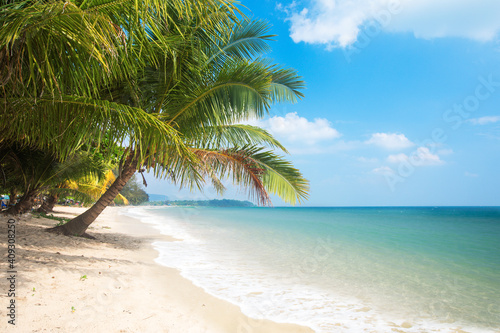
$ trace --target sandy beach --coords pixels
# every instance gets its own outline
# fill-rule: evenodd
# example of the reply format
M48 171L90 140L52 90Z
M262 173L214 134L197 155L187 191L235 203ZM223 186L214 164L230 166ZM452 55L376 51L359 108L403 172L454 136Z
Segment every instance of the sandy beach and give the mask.
M9 332L197 332L274 332L313 332L309 328L288 324L280 324L265 320L252 319L244 315L237 306L210 295L181 276L177 270L154 263L157 253L150 244L156 240L173 241L150 226L119 214L119 208L110 207L106 209L88 231L96 240L56 235L45 232L46 228L56 225L56 220L34 217L28 214L16 218L14 274L9 273L7 223L9 217L1 216L0 235L1 263L2 278L0 282L0 332ZM71 217L83 212L84 208L73 208L56 206L54 216ZM15 325L9 324L8 309L11 300L15 301ZM14 287L15 297L9 297L9 290ZM15 279L7 279L15 274Z

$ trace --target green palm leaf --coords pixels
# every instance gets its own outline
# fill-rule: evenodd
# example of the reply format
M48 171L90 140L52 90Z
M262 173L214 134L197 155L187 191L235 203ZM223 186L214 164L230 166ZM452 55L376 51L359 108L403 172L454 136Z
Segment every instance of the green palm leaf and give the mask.
M103 100L94 100L89 98L70 96L65 96L60 99L40 98L35 101L30 98L9 98L6 104L0 105L0 116L4 120L0 125L0 130L4 139L0 141L13 140L23 141L28 145L36 146L42 149L58 152L59 156L64 159L69 156L85 142L100 142L105 134L111 142L131 145L144 156L148 151L160 151L166 146L170 152L174 146L176 153L190 155L177 131L168 125L140 109ZM20 115L16 110L25 110ZM81 121L84 119L91 119L91 121Z
M304 94L300 91L305 88L305 84L301 77L297 75L296 71L291 69L281 68L277 66L271 66L270 70L272 78L271 81L271 97L273 101L279 103L283 102L287 102L296 103L298 99L304 97Z
M192 127L185 129L189 132L184 132L186 139L193 138L190 142L190 146L208 149L219 149L237 146L252 145L252 146L259 145L259 146L263 145L272 148L277 148L287 153L286 148L268 132L260 127L241 124L232 124L234 125L214 126Z
M233 24L234 28L232 30L225 28L216 36L218 37L213 44L212 49L207 52L209 57L206 63L207 66L217 64L217 67L223 67L226 60L230 57L234 57L242 59L250 59L271 50L267 42L271 40L275 35L269 34L269 26L265 21L257 20L252 21L247 19L238 24ZM229 30L230 34L225 36Z
M274 153L255 146L245 146L245 147L222 150L217 151L196 149L195 153L199 158L201 162L200 167L200 173L209 178L216 183L223 184L220 180L230 178L235 184L240 185L248 190L250 198L256 200L262 205L270 205L271 201L268 193L278 194L284 201L293 204L299 203L308 198L309 183L292 164Z
M214 125L232 124L253 117L262 117L268 110L270 106L269 91L270 76L265 65L259 62L235 61L227 63L224 69L212 75L207 75L205 82L194 81L188 76L171 91L172 98L164 105L162 115L170 123L175 122L181 127L187 123L202 123Z

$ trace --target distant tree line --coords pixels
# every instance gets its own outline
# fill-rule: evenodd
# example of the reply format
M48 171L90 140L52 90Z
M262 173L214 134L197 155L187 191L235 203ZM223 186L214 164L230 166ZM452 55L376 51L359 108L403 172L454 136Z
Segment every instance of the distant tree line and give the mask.
M177 206L193 206L214 207L254 207L255 205L248 201L244 201L227 199L223 199L219 200L216 199L212 200L187 200L165 201L166 205Z
M252 202L246 201L235 200L227 199L223 199L219 200L215 199L213 200L176 200L172 201L170 200L158 201L154 201L144 202L143 205L154 206L162 206L166 205L171 206L183 206L206 207L256 207Z

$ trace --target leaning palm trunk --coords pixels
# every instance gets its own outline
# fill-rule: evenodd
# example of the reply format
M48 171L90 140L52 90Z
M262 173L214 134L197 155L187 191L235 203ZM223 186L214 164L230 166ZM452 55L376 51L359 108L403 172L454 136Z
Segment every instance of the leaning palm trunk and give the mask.
M25 193L14 206L11 206L6 212L7 214L12 215L24 214L30 211L34 205L36 196L40 193L36 190L32 190Z
M37 212L42 213L47 213L52 212L56 202L57 202L58 198L56 195L49 195L49 196L46 201L45 199L42 204L37 210Z
M49 229L49 231L67 235L82 236L86 236L86 230L102 212L116 197L137 170L137 159L133 153L130 153L126 159L123 165L120 173L113 183L91 208L63 225Z

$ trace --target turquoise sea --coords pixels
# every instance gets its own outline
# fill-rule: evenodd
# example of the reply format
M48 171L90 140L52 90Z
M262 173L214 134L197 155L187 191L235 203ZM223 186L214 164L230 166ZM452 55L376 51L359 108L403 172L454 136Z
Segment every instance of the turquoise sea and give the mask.
M344 208L233 208L141 207L128 209L127 214L152 224L163 233L175 237L178 241L153 243L160 253L157 261L166 266L177 268L182 275L212 294L240 306L243 312L256 320L240 324L240 332L251 332L251 327L259 325L259 318L308 326L319 332L454 332L461 330L468 332L500 332L500 207L446 207Z

